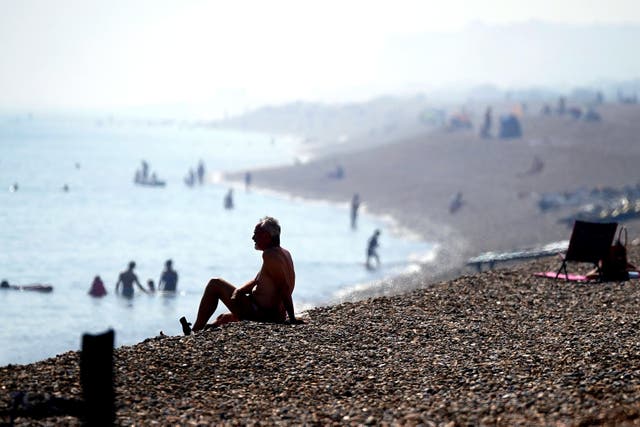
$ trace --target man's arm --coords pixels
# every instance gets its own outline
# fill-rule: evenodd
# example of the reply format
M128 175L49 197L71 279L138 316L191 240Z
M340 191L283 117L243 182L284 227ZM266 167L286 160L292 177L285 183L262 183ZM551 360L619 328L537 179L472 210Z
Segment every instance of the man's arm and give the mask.
M287 285L287 289L280 287L282 301L288 316L291 323L298 323L298 321L295 317L294 308L291 294L289 291L290 288Z
M115 288L115 292L117 295L119 288L119 287L121 283L121 274L118 278Z
M236 299L238 294L246 294L251 292L254 287L256 283L256 279L253 279L241 286L235 289L232 294L231 299L234 300Z
M140 289L142 291L145 293L148 293L146 289L141 285L137 277L138 276L134 277L134 281Z

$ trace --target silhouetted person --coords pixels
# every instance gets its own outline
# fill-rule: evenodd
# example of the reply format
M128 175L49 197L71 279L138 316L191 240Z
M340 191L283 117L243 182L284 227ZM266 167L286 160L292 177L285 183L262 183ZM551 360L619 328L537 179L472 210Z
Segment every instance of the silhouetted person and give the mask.
M101 297L106 295L107 293L106 288L105 290L104 284L100 277L101 276L95 276L90 289L89 291L89 295L93 297Z
M194 184L196 179L194 171L190 168L187 175L184 179L185 184L190 187L192 187Z
M204 181L205 172L205 168L204 164L202 160L200 160L197 169L197 175L199 184L202 185Z
M128 266L128 269L125 271L120 273L115 289L117 295L120 286L122 283L122 296L129 297L133 297L134 291L133 284L135 283L139 288L143 292L148 293L140 283L136 275L133 271L136 265L134 261L131 261Z
M140 177L142 182L146 182L148 179L149 168L148 163L144 160L142 160L141 163L141 177Z
M360 203L359 194L357 193L353 195L351 203L351 228L356 230L357 226L357 222L358 212L360 205Z
M449 213L452 214L458 211L462 206L464 202L463 201L463 197L462 192L457 192L452 198L449 205Z
M234 208L233 195L233 190L229 189L225 196L224 201L224 208L228 210L232 209Z
M370 262L371 258L374 258L376 262L376 267L380 267L380 261L379 256L377 252L377 249L379 245L378 238L380 234L380 230L376 229L373 235L369 239L367 247L367 252L366 267L369 269L373 268Z
M247 190L248 191L250 187L252 179L252 175L251 172L246 172L245 175L244 179L245 185L245 190Z
M172 260L168 259L165 263L165 269L162 273L160 279L158 283L158 289L162 291L175 292L177 288L178 276L176 271L172 269Z
M492 111L491 107L487 107L486 111L485 112L483 125L481 131L481 137L484 138L490 138L491 136L490 131L492 123Z
M559 97L558 101L558 105L557 110L558 115L564 115L566 111L566 101L565 97Z
M334 171L329 172L327 175L330 178L336 179L340 179L344 178L345 173L343 168L342 165L337 165Z
M288 315L290 323L300 323L295 317L292 296L295 284L295 274L293 261L289 252L280 246L280 226L277 220L271 217L263 217L255 227L252 239L255 243L255 249L263 252L262 256L263 262L261 267L255 278L238 288L223 279L211 279L206 286L199 306L197 318L193 326L193 331L199 331L205 328L207 322L215 311L220 300L228 307L231 313L220 315L211 326L215 326L234 321L246 320L283 323ZM189 324L184 317L180 319L185 335L190 333Z
M155 285L153 280L152 279L148 279L147 282L147 288L149 293L155 293Z
M53 286L49 285L38 284L22 285L10 285L7 280L3 280L0 284L0 289L7 289L23 291L35 291L48 293L53 291Z

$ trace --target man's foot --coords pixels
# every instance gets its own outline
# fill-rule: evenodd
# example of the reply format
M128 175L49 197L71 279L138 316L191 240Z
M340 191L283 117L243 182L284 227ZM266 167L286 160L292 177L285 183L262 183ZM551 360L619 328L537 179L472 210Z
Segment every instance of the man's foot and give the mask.
M192 331L190 325L192 324L188 322L184 316L179 319L179 320L182 326L182 328L184 335L190 335Z

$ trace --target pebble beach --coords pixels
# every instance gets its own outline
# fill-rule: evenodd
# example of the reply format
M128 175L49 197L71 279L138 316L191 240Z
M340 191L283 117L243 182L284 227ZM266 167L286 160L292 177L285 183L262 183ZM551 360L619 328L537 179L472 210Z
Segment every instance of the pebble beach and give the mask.
M539 213L535 207L537 193L568 190L582 186L620 186L636 183L640 152L636 137L640 134L637 106L612 106L604 111L602 124L565 122L563 118L524 118L524 137L518 141L480 140L475 134L435 132L424 136L292 167L255 171L255 184L302 197L345 201L358 191L370 212L392 216L403 226L441 244L440 258L419 273L390 280L335 304L306 311L303 325L282 325L242 322L188 336L155 336L133 346L114 349L117 425L527 425L640 425L640 342L638 338L640 286L638 280L616 283L571 283L532 276L535 272L557 270L561 262L556 256L499 266L495 270L476 273L464 265L467 258L489 250L510 250L569 238L571 230L557 220L567 212ZM0 423L10 423L11 393L25 392L68 399L80 399L79 352L70 352L33 364L0 367ZM17 417L14 425L77 425L81 419L60 413L43 418ZM465 204L454 216L447 211L447 201L456 191L463 191ZM545 162L542 174L523 175L535 154ZM326 172L338 162L346 169L344 180L326 180ZM629 243L629 261L640 263L640 246ZM630 243L638 240L636 221L628 222ZM571 265L572 272L585 272L589 265Z
M640 343L638 339L640 286L635 282L609 283L566 283L532 276L533 272L557 268L558 258L551 257L505 269L464 276L400 295L313 309L305 314L303 325L282 325L242 322L194 335L151 338L139 344L114 350L117 417L118 425L503 425L636 425L640 418ZM3 406L8 407L8 391L29 391L69 398L81 398L78 352L70 352L32 365L0 367ZM18 417L15 425L76 425L78 417L55 416L37 420ZM634 258L640 256L636 247L632 249Z

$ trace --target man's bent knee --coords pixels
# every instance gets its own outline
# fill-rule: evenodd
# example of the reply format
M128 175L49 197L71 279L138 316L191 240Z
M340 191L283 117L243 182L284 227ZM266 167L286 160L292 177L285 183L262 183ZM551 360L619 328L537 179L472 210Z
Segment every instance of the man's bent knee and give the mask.
M225 282L222 279L218 278L214 278L210 279L206 286L206 288L214 288L214 289L220 286L220 285Z

